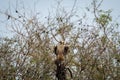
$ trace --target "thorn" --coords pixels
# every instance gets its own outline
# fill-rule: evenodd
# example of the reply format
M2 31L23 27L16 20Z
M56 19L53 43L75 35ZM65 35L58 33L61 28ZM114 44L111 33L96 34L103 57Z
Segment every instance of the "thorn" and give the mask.
M18 13L17 9L15 12Z
M11 16L9 14L7 19L9 20Z

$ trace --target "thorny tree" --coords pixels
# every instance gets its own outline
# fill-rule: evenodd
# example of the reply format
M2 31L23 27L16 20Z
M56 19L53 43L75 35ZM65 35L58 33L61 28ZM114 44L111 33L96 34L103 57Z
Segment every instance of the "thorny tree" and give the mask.
M120 78L120 32L118 31L119 27L119 25L116 21L112 20L111 11L112 10L107 10L107 11L100 9L103 0L93 0L91 6L87 7L85 13L83 14L78 14L76 10L75 11L75 6L76 0L75 2L72 9L69 11L65 10L65 8L61 6L59 2L56 10L55 13L50 14L46 17L45 18L44 22L40 19L38 13L33 13L36 15L31 16L27 15L25 8L21 10L16 10L13 12L14 14L8 12L8 13L0 11L0 13L5 15L7 17L8 21L8 27L12 27L11 28L14 32L14 36L11 38L0 38L0 79L3 80L54 80L56 79L55 74L55 63L54 65L55 56L53 53L53 46L56 45L57 40L62 40L67 42L67 43L70 47L70 51L67 58L66 59L68 63L68 67L72 70L73 76L73 80L119 80ZM94 17L91 19L89 19L89 14ZM68 77L68 80L70 80L70 77Z

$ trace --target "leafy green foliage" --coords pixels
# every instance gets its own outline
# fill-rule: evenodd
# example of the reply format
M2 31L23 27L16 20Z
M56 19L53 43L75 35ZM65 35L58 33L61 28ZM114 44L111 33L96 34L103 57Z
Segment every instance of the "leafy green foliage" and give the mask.
M110 21L112 21L112 18L109 16L105 14L101 14L99 18L98 20L97 18L97 22L103 26L107 25L109 22Z

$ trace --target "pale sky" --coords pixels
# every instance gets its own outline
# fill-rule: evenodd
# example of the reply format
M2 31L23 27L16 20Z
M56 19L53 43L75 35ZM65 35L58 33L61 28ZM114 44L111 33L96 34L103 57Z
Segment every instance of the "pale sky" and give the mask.
M0 11L4 11L4 12L10 9L9 8L10 6L11 10L12 13L12 10L18 8L17 6L19 6L23 5L23 2L25 7L28 11L33 10L34 10L34 5L36 5L35 8L35 12L40 12L41 17L42 16L46 16L48 15L48 11L52 11L56 6L56 1L59 1L57 0L0 0ZM116 18L120 15L120 0L104 0L101 6L102 9L105 10L112 9L112 14L111 14L114 20ZM8 31L5 26L6 26L7 20L5 16L0 14L0 37L7 36L9 36L10 35ZM77 5L77 9L81 8L79 9L82 9L80 10L85 9L85 7L88 7L92 1L93 0L77 0L76 7ZM65 8L69 10L70 9L71 9L74 3L74 0L62 0L62 3L61 3ZM120 18L118 20L120 23Z

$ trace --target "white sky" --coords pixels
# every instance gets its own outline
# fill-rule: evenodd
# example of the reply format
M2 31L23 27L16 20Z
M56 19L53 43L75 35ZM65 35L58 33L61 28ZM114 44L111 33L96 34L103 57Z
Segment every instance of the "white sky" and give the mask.
M43 16L47 16L48 15L48 11L52 11L52 8L53 10L56 6L56 0L0 0L0 11L5 11L9 10L9 5L11 9L14 9L18 7L16 7L16 2L20 3L18 4L17 5L18 6L19 6L23 4L24 3L25 8L29 10L27 11L31 10L34 10L34 5L36 5L35 7L35 11L38 12L42 13L39 15ZM113 19L117 18L120 14L120 0L104 0L102 4L101 8L105 10L112 9L112 13ZM9 36L10 35L8 31L5 26L6 26L5 24L7 20L5 16L0 14L0 37L7 36ZM79 9L80 7L81 10L88 6L89 6L92 1L93 0L77 0L76 7L77 5L77 9ZM75 0L63 0L62 3L63 6L68 9L71 9L73 5L74 1ZM117 20L120 22L120 19Z

